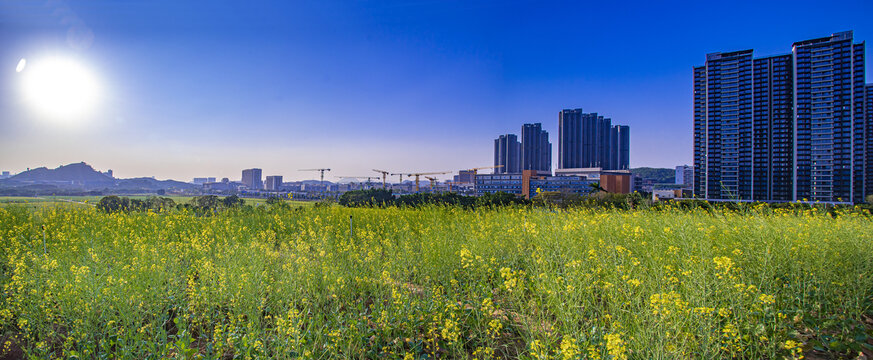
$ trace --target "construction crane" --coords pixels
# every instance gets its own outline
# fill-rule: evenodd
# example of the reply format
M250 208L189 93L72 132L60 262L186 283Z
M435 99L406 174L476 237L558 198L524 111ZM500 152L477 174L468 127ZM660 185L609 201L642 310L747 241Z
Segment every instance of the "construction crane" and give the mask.
M386 182L387 175L391 174L387 171L375 169L372 169L373 171L381 173L383 182L383 189L387 189L387 180ZM402 181L402 177L401 175L401 179Z
M410 175L412 174L404 173L390 173L391 176L398 175L399 177L399 182L402 186L402 179L404 175Z
M498 165L496 166L477 167L468 169L464 170L466 171L472 171L474 176L477 174L478 170L487 169L491 169L503 167L503 165Z
M424 177L430 181L431 192L434 192L435 190L435 183L437 179L433 177L425 176Z
M317 169L301 169L298 171L319 171L320 173L320 178L321 184L323 187L324 183L324 172L327 171L331 171L331 169L327 168L321 168Z
M371 184L372 179L378 179L378 177L370 176L336 176L337 178L344 179L364 179L368 180L366 182L368 185Z
M421 176L428 175L432 175L447 174L452 173L449 171L446 171L442 172L437 172L415 173L410 173L402 174L411 177L415 176L415 191L418 192L420 191L419 182L419 177Z

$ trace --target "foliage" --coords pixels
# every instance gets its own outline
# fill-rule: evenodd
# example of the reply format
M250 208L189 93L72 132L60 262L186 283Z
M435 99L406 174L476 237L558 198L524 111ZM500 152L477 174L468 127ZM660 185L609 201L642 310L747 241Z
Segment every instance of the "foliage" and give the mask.
M176 206L175 202L170 198L154 196L150 196L144 200L134 199L112 195L106 196L100 199L96 206L98 210L108 213L136 211L145 211L149 210L158 211L170 209Z
M437 193L418 193L403 195L396 198L387 190L377 189L358 190L345 193L339 200L339 204L351 207L393 206L408 207L418 207L432 205L456 206L464 208L500 206L530 204L530 202L515 195L503 192L489 193L478 197L461 195L453 192Z
M106 213L89 206L28 208L14 204L0 208L0 334L4 340L0 353L21 350L25 358L408 358L639 359L658 358L796 358L815 349L824 357L851 357L869 349L873 300L873 233L870 218L848 208L825 209L805 204L783 209L749 203L734 211L696 203L665 203L651 209L620 210L616 204L599 209L572 207L560 212L544 207L495 207L466 211L458 207L434 206L371 208L323 207L295 210L252 208L228 209L207 217L188 210ZM216 204L215 199L200 199L195 203Z
M659 168L641 167L631 169L631 173L635 175L639 175L643 178L653 179L655 183L675 183L675 169L663 168Z
M215 195L205 195L201 196L196 196L191 198L184 208L190 209L199 214L203 214L214 213L223 210L239 208L245 207L245 200L235 195L233 195L222 198Z
M369 190L356 190L343 193L339 200L339 204L345 206L350 206L354 207L361 206L366 206L370 207L377 206L384 206L394 204L394 197L389 190L381 189L371 189Z
M232 208L239 207L245 205L245 201L241 198L236 195L226 196L222 201L222 205L227 208Z

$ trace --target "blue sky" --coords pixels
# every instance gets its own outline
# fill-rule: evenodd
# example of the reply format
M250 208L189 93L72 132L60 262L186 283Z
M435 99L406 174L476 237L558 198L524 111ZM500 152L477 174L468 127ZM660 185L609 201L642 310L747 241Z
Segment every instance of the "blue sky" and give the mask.
M522 123L539 122L549 131L557 158L557 114L562 108L582 108L631 126L631 166L671 167L691 161L691 67L702 64L706 53L754 48L757 56L788 53L793 42L853 29L856 41L873 40L873 4L868 1L704 2L397 1L316 1L264 2L94 1L0 2L0 144L0 170L22 171L26 168L86 161L101 170L112 168L119 177L150 176L188 180L195 176L240 177L241 168L261 167L266 175L283 175L290 180L314 177L297 169L329 166L335 175L371 175L372 167L396 171L441 171L492 165L493 139L501 133L519 133ZM15 68L21 57L35 61L48 55L72 58L96 72L105 91L89 120L62 126L45 121L22 101Z

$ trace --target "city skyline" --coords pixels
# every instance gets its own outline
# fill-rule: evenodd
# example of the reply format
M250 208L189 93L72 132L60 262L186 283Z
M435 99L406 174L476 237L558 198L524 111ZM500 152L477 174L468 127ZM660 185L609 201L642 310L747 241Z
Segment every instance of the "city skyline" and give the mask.
M257 7L215 3L208 7L167 2L118 4L62 1L49 3L7 2L0 4L1 41L7 46L0 58L0 169L18 173L28 167L50 167L83 161L126 178L145 176L186 180L202 176L236 178L240 169L256 167L291 180L313 177L296 169L318 167L344 168L346 173L367 174L372 167L402 172L455 170L491 164L492 150L485 140L525 123L543 123L543 130L558 135L554 113L569 108L595 109L634 128L629 165L669 168L692 161L692 107L688 97L693 82L688 70L700 63L700 54L754 48L758 57L785 54L784 43L853 29L859 40L872 39L871 4L860 1L824 5L814 2L740 3L722 11L722 17L703 19L690 14L713 10L711 4L579 4L510 2L385 4L324 2ZM94 72L105 90L91 119L71 127L45 121L24 103L19 87L18 65L37 66L46 53L75 59ZM749 21L762 25L753 30L717 25ZM572 14L580 15L588 26L578 26ZM812 23L801 20L812 16L823 20ZM552 154L557 154L558 141L552 141ZM704 24L713 31L698 31Z

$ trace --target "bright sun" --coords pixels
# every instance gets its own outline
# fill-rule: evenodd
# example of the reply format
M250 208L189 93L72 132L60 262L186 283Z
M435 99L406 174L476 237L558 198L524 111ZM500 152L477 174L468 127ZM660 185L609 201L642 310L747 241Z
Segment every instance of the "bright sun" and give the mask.
M23 94L26 100L38 113L52 120L57 120L68 122L79 120L87 116L97 103L99 96L99 83L93 73L80 64L70 59L60 58L48 58L40 61L26 62L23 58L16 70L22 75Z

